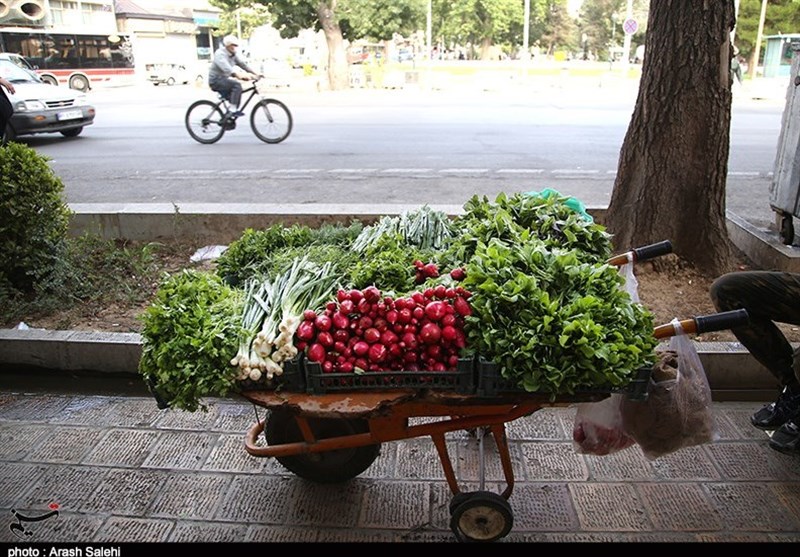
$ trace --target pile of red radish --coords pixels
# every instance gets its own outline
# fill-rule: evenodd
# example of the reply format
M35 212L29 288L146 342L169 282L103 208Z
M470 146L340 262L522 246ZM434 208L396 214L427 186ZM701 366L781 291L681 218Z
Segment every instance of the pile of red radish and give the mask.
M324 373L344 373L365 371L452 371L456 369L460 352L465 346L464 317L472 313L468 301L470 293L461 287L447 287L441 284L397 299L383 295L377 287L371 286L361 290L339 290L336 301L329 302L320 314L307 309L295 334L295 345L299 351L305 350L309 360L320 364Z

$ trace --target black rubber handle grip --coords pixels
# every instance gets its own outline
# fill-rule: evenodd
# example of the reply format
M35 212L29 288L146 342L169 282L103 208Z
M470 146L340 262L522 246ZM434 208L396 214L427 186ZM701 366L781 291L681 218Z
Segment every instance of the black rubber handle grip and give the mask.
M748 312L744 309L739 309L705 316L699 316L694 318L697 329L697 333L702 333L728 329L748 323L749 319Z
M644 261L668 254L672 252L672 243L668 240L634 249L631 251L633 252L635 261Z

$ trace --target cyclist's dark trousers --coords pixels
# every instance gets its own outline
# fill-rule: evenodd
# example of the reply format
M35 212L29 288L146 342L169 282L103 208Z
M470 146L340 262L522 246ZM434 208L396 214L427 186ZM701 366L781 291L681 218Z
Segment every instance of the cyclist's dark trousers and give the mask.
M743 326L732 328L732 332L757 361L763 365L777 378L782 386L797 385L800 380L800 350L794 355L792 347L775 322L800 326L800 274L783 272L759 271L745 271L725 274L717 279L710 288L710 295L717 310L726 311L745 308L749 316L749 323Z
M231 78L219 78L209 83L210 88L226 96L234 109L238 109L242 94L242 87L240 82Z

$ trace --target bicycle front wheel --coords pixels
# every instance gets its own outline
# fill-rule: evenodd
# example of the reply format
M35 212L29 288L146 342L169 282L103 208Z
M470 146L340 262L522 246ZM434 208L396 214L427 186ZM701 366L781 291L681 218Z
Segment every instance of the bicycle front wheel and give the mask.
M254 108L250 116L251 127L255 135L261 140L267 143L274 144L279 143L286 139L291 133L293 125L293 118L287 106L280 101L273 99L262 99Z
M213 102L206 100L201 100L194 103L188 108L185 118L185 124L188 132L192 138L201 143L206 144L211 144L217 142L223 135L225 131L222 121L224 115L221 109Z

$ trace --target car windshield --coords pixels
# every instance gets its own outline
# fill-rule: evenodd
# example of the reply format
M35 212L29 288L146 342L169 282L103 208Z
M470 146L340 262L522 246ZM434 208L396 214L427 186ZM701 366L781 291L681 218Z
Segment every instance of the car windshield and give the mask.
M24 83L28 82L33 83L38 83L40 80L37 75L20 67L8 60L0 60L0 76L13 83Z

